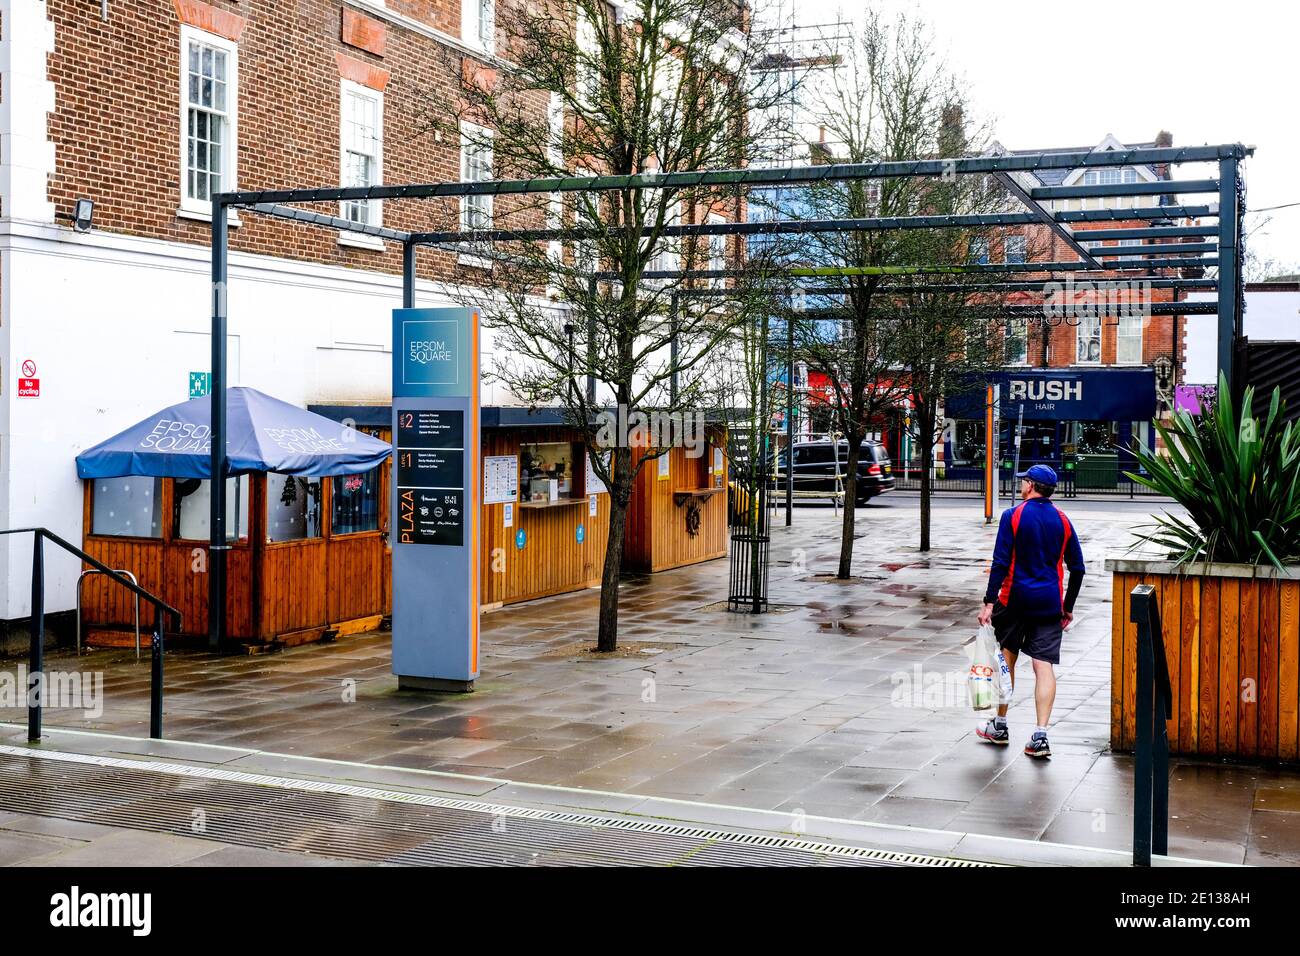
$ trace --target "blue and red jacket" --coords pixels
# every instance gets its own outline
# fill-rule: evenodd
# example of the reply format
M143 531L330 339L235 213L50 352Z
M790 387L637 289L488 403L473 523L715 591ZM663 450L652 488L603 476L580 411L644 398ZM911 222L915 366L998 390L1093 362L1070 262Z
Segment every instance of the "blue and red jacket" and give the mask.
M984 603L1000 602L1008 608L1028 617L1050 618L1072 611L1084 575L1084 561L1077 535L1069 519L1046 498L1032 498L1002 513ZM1067 589L1065 570L1069 569L1069 584Z

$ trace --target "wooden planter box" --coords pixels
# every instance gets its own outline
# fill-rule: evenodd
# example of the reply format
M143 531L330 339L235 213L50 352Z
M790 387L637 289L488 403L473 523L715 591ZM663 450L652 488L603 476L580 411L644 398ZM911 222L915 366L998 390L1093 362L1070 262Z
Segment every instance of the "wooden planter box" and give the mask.
M1300 748L1297 718L1300 694L1300 565L1278 571L1271 567L1233 564L1195 565L1178 569L1169 561L1107 560L1105 568L1113 573L1111 747L1118 751L1132 751L1135 737L1136 626L1129 621L1131 592L1137 584L1152 584L1159 601L1174 707L1168 730L1172 754L1296 762Z

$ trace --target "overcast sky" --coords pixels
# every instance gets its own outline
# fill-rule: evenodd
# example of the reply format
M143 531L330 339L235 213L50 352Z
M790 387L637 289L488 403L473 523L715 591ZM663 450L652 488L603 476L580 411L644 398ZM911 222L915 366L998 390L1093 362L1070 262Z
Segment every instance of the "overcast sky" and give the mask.
M889 10L904 9L919 13L930 23L954 70L968 77L970 98L978 110L991 118L997 139L1010 150L1093 145L1110 132L1123 142L1150 142L1161 128L1172 132L1175 145L1236 142L1257 146L1257 154L1245 163L1248 209L1300 202L1300 4L1260 0L1151 2L1144 0L1096 0L1056 4L1023 0L924 0L876 0ZM1256 254L1289 265L1300 264L1300 205L1246 216L1246 228ZM837 10L861 10L863 5L835 0L784 0L787 9L797 8L800 23L834 21ZM1184 166L1181 177L1201 176L1205 167ZM783 0L751 0L756 7L777 4Z

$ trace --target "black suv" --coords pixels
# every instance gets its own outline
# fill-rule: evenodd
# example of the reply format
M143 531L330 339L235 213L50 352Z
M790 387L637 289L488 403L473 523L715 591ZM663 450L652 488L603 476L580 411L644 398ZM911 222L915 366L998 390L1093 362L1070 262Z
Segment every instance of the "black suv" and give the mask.
M836 473L842 478L847 474L848 442L841 439L838 443L824 439L812 441L795 442L793 470L795 492L824 492L829 494L837 490ZM872 439L862 443L859 461L856 499L858 504L863 504L870 498L891 490L895 487L895 479L892 473L892 463L884 446ZM783 494L785 487L786 454L783 449L779 454L779 478L769 478L773 495L778 498ZM769 468L770 476L774 469Z

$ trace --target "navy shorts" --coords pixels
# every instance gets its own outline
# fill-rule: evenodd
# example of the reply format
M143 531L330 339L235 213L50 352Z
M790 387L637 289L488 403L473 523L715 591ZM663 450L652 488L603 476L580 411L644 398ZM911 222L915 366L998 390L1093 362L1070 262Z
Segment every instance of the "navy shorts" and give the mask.
M994 605L992 622L999 646L1017 655L1024 654L1033 659L1059 665L1063 629L1060 615L1048 619L1028 617L1009 609L999 602Z

